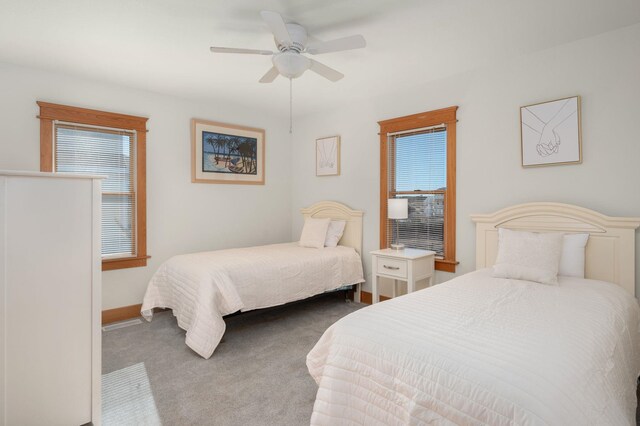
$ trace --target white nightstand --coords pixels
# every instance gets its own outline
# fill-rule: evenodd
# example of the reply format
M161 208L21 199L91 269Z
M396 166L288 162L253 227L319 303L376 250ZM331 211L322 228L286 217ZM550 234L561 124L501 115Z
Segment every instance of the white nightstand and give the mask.
M402 250L386 249L372 251L372 303L379 303L378 277L386 277L394 280L393 296L395 297L397 280L406 281L408 294L414 291L416 282L425 279L429 279L429 286L432 285L434 267L435 251L406 248Z

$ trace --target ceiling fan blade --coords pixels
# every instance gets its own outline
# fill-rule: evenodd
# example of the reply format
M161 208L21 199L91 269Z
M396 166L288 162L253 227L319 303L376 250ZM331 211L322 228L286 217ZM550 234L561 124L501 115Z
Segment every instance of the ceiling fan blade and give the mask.
M248 54L271 55L273 55L274 52L266 50L248 49L238 48L216 47L210 47L210 51L216 53L225 53Z
M309 60L311 64L309 69L322 76L333 82L335 82L343 78L344 76L343 74L323 64L312 59Z
M355 35L324 42L310 43L306 50L309 53L314 55L319 54L341 51L355 49L364 48L366 45L366 41L362 35Z
M281 15L276 12L270 11L261 11L260 13L263 19L268 26L270 30L273 34L277 41L288 46L293 44L291 37L287 29L284 21Z
M273 82L278 75L279 75L279 73L278 69L274 66L258 81L261 83L269 83Z

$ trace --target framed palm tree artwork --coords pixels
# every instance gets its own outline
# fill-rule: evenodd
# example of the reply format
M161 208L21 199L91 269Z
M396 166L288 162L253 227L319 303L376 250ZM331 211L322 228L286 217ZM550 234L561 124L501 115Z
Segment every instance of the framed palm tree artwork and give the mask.
M192 119L192 154L191 158L192 182L199 183L238 184L248 184L263 185L265 180L265 131L260 129L196 119Z

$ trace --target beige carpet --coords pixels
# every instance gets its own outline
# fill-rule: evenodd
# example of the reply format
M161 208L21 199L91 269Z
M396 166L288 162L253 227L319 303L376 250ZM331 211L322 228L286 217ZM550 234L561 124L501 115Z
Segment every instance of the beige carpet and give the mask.
M209 360L202 359L184 344L184 331L178 328L171 312L157 313L152 322L109 331L103 333L103 422L104 426L145 425L308 425L317 388L306 367L304 358L326 329L338 319L364 306L360 304L346 303L341 292L281 307L247 313L227 318L227 329L222 342Z

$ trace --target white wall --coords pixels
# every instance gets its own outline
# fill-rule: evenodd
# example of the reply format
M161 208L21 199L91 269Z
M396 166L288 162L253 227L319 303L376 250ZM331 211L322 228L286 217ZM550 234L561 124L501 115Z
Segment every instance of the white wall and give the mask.
M468 217L471 213L488 212L516 203L544 200L573 203L611 215L640 216L640 142L637 131L640 93L640 25L636 25L496 64L492 66L431 83L416 82L412 90L392 96L377 97L355 103L338 103L333 110L295 119L293 141L289 139L287 119L270 116L268 111L257 111L221 102L201 103L0 63L0 169L39 170L39 125L36 99L150 117L147 153L148 181L148 249L152 258L147 267L102 273L104 309L140 303L150 276L160 263L176 253L286 241L298 236L302 222L298 209L321 199L334 199L364 211L364 253L378 247L379 138L376 121L459 104L458 145L457 254L460 274L474 269L474 228ZM266 128L266 186L248 186L191 184L189 120L194 117ZM522 169L520 165L519 106L578 94L582 96L584 162L580 165ZM337 134L342 137L342 174L338 177L316 177L314 169L314 139ZM437 281L449 279L452 275L439 272ZM369 257L365 254L366 274L369 279ZM640 260L640 243L636 255Z
M376 249L379 241L379 143L377 121L458 104L457 165L457 258L460 262L457 273L473 271L475 262L474 227L468 216L473 213L488 213L512 204L535 201L551 201L575 204L610 215L640 216L640 139L638 131L640 90L640 24L517 58L436 82L421 84L417 82L411 91L390 96L372 98L362 102L341 104L329 112L296 119L293 142L292 197L292 233L298 234L302 224L298 209L320 199L336 199L364 212L364 253ZM519 106L574 95L582 95L583 164L523 169L520 163ZM316 177L314 171L314 142L317 137L340 134L342 143L342 175L338 177ZM452 277L450 273L438 273L436 278L439 283ZM365 258L368 282L370 262L367 254ZM636 259L640 259L640 244L636 245ZM636 287L640 292L640 280L636 278Z
M103 305L105 309L141 303L146 286L152 274L163 261L175 254L214 249L288 241L290 237L290 158L290 136L287 131L288 120L272 117L266 111L256 111L220 102L197 103L147 92L93 82L67 76L33 70L0 63L0 169L39 170L39 126L37 100L59 103L149 117L147 144L147 233L148 253L152 256L147 267L103 272ZM194 117L266 129L266 182L265 186L196 184L190 182L190 119ZM32 259L36 267L39 259Z

